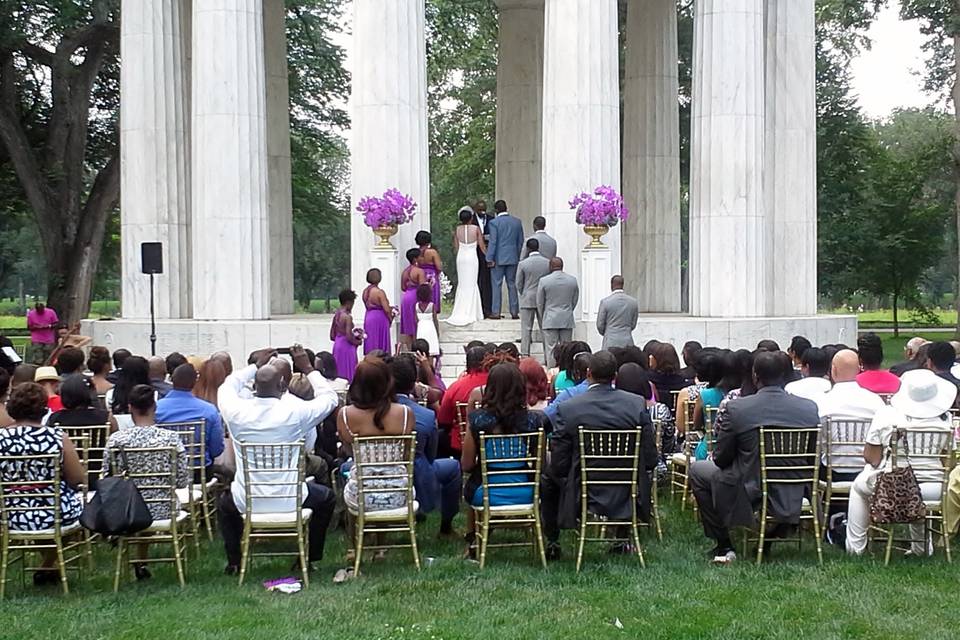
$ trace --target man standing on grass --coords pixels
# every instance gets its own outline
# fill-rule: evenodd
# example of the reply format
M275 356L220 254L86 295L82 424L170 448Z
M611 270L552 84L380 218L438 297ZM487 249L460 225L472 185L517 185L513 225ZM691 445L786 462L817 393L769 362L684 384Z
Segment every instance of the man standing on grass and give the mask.
M31 349L30 362L39 366L45 365L52 354L57 342L56 330L60 322L57 314L53 309L46 307L44 303L38 301L34 308L27 312L27 327L30 331Z

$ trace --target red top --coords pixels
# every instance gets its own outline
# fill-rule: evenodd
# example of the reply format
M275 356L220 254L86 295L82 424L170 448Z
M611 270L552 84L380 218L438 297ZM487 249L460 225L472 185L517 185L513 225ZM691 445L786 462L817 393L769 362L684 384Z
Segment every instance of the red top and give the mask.
M856 381L860 387L877 394L891 394L899 391L901 383L900 378L886 370L869 370L861 373L857 376Z
M470 394L474 388L487 384L488 373L484 371L464 374L449 386L443 396L437 417L438 424L442 426L451 427L456 424L456 404L468 401ZM459 429L451 428L450 433L451 448L455 450L461 450Z
M51 412L55 412L60 411L64 409L61 399L60 395L54 395L48 397L48 408Z

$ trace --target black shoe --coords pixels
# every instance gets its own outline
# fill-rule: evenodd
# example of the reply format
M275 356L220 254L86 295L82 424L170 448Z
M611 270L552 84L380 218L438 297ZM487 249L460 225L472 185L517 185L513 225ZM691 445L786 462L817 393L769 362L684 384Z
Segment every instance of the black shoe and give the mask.
M548 561L555 561L560 560L562 555L562 551L559 543L555 542L548 542L545 551L545 556Z
M33 575L33 584L37 587L55 585L60 582L59 571L52 569L40 569L42 570L35 571Z
M238 575L240 571L239 565L227 564L224 570L224 574L228 576L233 576Z
M143 581L148 580L152 578L152 574L146 565L142 564L137 564L139 565L134 565L134 573L137 581Z
M520 319L519 315L514 314L512 315L511 316L512 320L518 320Z
M417 524L422 524L427 521L427 516L426 514L419 511L415 514L415 520Z
M608 550L608 555L631 555L636 553L636 549L632 543L628 542L620 542L612 545Z

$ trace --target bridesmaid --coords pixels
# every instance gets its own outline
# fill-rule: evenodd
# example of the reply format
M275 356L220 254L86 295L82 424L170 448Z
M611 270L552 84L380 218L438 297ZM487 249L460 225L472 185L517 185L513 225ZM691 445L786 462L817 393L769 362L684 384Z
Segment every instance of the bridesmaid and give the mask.
M352 312L357 296L354 291L345 289L338 295L341 306L336 312L331 326L330 337L333 342L333 354L336 364L338 377L352 382L355 370L358 362L357 349L361 342L354 334L354 324L352 316Z
M432 236L430 232L421 230L415 235L415 242L419 246L421 254L421 268L425 272L428 283L432 284L433 292L433 298L434 308L439 316L441 309L440 275L442 272L442 261L439 253L436 249L432 247Z
M406 346L408 350L417 336L417 289L419 285L427 283L427 276L421 267L422 255L420 249L412 248L405 254L410 264L403 272L401 276L402 301L400 311L400 325L399 338L400 344Z
M367 281L369 285L362 294L362 298L365 308L364 329L366 336L364 343L364 356L375 350L381 350L391 354L391 343L390 330L393 318L393 312L386 294L379 286L382 279L382 272L374 267L367 272Z

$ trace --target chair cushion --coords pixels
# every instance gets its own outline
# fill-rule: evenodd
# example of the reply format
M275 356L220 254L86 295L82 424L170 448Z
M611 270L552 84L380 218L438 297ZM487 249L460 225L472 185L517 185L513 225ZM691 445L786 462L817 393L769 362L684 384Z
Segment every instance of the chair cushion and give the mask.
M852 481L834 481L832 484L832 493L836 494L838 493L849 494L853 483ZM828 484L827 482L820 480L819 484L820 490L826 491Z
M252 513L252 525L259 527L276 527L278 528L295 526L297 522L297 515L295 511L292 512ZM312 510L304 507L301 511L304 523L312 517ZM247 514L241 514L245 518Z
M171 527L172 523L172 519L165 519L161 520L154 520L151 526L141 532L141 533L160 532L168 531ZM179 511L176 517L176 522L178 524L185 520L189 515L186 511Z
M9 532L12 539L52 538L54 535L54 528L31 531L24 531L10 530ZM73 533L81 528L80 522L75 522L71 524L61 527L61 535L67 535Z
M403 507L397 509L365 512L364 520L369 522L378 521L406 520L408 513L408 507ZM352 515L357 516L359 511L348 505L348 510ZM419 503L414 500L413 507L414 513L419 510Z
M677 464L685 466L687 463L687 457L683 452L679 452L671 455L669 459L673 464L677 465Z
M177 497L181 504L185 504L190 502L190 493L192 492L193 501L201 501L203 496L201 489L194 485L193 487L181 488L176 490Z
M528 516L534 514L534 505L529 503L527 504L492 506L490 510L491 515L504 516ZM480 513L484 511L483 505L475 506L471 505L472 509Z

